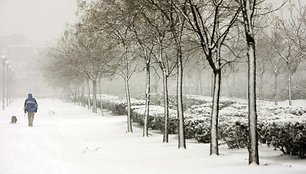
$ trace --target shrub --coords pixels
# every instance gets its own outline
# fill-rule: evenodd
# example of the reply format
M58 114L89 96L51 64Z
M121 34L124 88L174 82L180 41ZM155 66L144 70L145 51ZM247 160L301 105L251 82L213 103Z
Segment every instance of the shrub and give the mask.
M124 103L116 103L106 102L102 102L102 104L103 108L104 108L111 111L114 115L123 115L127 114L126 106L128 106Z
M211 140L210 135L210 128L209 124L202 123L198 123L200 124L196 125L195 136L195 140L196 138L197 142L202 143L210 143Z
M224 124L222 125L223 129L220 129L221 138L222 138L230 149L239 148L244 148L248 146L248 126L245 124L241 123L237 121L233 124Z
M297 108L291 108L289 112L291 114L297 116L301 116L305 113L304 112L303 108L299 107Z
M302 158L305 158L306 152L306 127L305 123L300 123L296 122L298 123L273 123L266 125L264 130L262 130L264 133L263 137L265 137L267 144L270 144L279 149L285 154L293 155L297 155Z
M258 138L261 143L265 143L281 150L284 154L297 155L302 158L306 157L306 122L296 123L285 122L278 121L279 117L285 116L284 119L288 116L300 116L304 114L306 109L304 108L293 108L289 107L283 108L279 107L267 108L260 106L258 129ZM240 104L229 101L227 102L223 102L222 109L220 110L219 139L224 141L229 148L244 148L248 146L248 131L246 106L244 104ZM197 105L189 106L191 115L185 115L185 132L186 138L194 138L200 143L210 143L210 116L211 104L206 101L187 99L187 102ZM164 123L163 110L162 112L158 105L155 112L150 112L149 121L149 128L156 130L164 131ZM121 102L102 101L103 107L110 110L117 115L121 115L126 114L126 105ZM178 132L178 120L174 112L169 112L169 134L173 134ZM132 111L132 117L133 121L138 123L142 126L144 117L143 112L138 110L138 112ZM143 108L141 101L137 109ZM303 117L295 117L298 118L305 118Z
M185 119L185 136L187 139L196 138L198 136L202 136L206 137L202 134L205 134L205 130L203 133L202 129L206 129L204 127L209 125L209 121L204 119L187 119L189 118Z

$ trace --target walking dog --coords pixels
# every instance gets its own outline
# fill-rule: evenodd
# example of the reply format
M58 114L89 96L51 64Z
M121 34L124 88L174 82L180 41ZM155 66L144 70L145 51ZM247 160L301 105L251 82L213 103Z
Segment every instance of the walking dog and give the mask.
M17 117L16 116L12 116L11 119L11 124L15 124L17 121Z

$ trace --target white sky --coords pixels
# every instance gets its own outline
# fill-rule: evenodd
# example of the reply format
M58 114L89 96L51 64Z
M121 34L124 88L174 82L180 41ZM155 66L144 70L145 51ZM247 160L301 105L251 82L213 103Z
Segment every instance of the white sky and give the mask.
M75 15L77 0L0 0L0 37L5 36L16 34L23 34L27 38L34 44L44 44L48 42L51 42L58 38L60 34L64 31L65 25L67 23L72 23L77 20Z
M60 34L64 31L66 23L72 23L77 20L75 15L77 0L0 0L0 37L5 36L9 36L15 34L23 34L27 38L34 44L43 44L47 43L52 42L58 38ZM281 0L267 0L275 4L279 3ZM291 0L297 2L302 2L302 4L306 4L306 0Z

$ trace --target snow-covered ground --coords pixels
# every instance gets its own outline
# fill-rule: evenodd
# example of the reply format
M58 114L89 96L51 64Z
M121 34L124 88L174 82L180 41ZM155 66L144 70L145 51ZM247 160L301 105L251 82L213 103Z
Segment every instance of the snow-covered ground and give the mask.
M209 144L199 144L192 140L187 140L187 149L177 149L177 143L176 136L171 136L170 143L166 144L162 143L162 135L157 132L153 132L149 138L142 138L142 129L134 125L134 134L126 134L126 116L112 116L109 112L105 112L103 117L101 114L93 114L85 108L75 105L62 102L58 100L44 99L38 99L39 105L39 109L34 121L34 127L27 127L27 121L22 109L23 105L23 100L17 100L8 108L4 111L0 111L0 174L131 174L167 174L188 174L203 173L207 174L236 173L258 173L263 174L267 173L290 174L306 174L306 160L295 159L292 157L280 155L282 153L264 145L260 146L260 166L248 166L248 156L247 149L231 150L224 146L220 147L220 156L209 156ZM16 115L18 119L17 124L9 124L11 115Z

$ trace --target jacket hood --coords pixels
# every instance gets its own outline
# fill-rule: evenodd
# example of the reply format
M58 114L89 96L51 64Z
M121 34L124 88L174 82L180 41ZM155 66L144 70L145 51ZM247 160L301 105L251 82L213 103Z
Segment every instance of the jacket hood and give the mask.
M30 93L29 92L28 97L29 99L33 98L32 94Z

